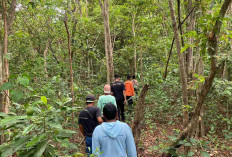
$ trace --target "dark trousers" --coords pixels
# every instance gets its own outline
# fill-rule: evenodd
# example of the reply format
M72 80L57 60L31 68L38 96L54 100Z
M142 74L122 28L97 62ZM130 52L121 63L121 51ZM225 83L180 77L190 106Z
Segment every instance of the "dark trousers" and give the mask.
M116 100L117 105L118 113L119 120L125 121L124 108L124 99L120 100Z
M129 106L132 106L133 105L133 101L132 96L126 96L127 100Z
M88 157L91 153L92 155L92 137L86 136L86 152L88 155Z

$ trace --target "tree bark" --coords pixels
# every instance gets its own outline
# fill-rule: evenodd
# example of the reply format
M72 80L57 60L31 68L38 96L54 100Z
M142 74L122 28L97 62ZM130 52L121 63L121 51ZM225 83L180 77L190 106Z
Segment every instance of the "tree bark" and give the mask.
M109 2L108 0L104 0L102 4L102 0L99 0L100 5L101 7L103 19L104 25L105 41L105 50L106 58L107 74L107 83L110 84L110 82L113 82L114 74L113 56L113 48L112 44L110 31L109 18Z
M165 69L164 78L165 79L166 79L168 71L168 67L171 56L174 43L175 39L175 38L174 36L172 42L168 57ZM181 23L181 25L185 22L192 13L194 11L195 7L192 8L192 9L186 17ZM179 25L178 28L180 27Z
M143 75L143 51L141 46L140 53L140 76L141 86L145 85L144 84Z
M6 0L2 0L3 12L4 28L4 43L3 52L3 56L6 55L7 55L8 47L8 35L7 18L7 4ZM3 67L3 83L8 82L9 76L9 64L8 59L3 57L4 64ZM5 102L4 105L3 112L8 113L9 111L10 102L9 101L9 90L6 90L4 96L3 101Z
M135 24L135 16L137 15L133 14L132 18L133 16L132 23L132 29L134 40L134 75L138 74L137 73L137 56L136 43L135 36L136 38Z
M46 47L44 53L44 65L45 77L48 78L47 64L47 54L49 46L49 42L47 42Z
M9 10L9 16L7 18L7 27L8 31L7 31L9 35L10 31L10 30L13 24L13 22L15 15L15 11L17 3L17 0L12 0L11 3Z
M175 14L174 10L173 1L171 0L169 0L170 11L171 13L172 23L173 27L174 35L176 42L178 58L179 67L180 71L180 75L182 87L182 98L183 104L184 106L188 105L188 96L187 81L187 77L186 73L185 62L183 53L181 53L181 47L179 35L178 30ZM188 121L188 113L186 109L184 107L183 109L183 123L186 128Z
M64 21L65 27L67 32L68 38L68 43L69 57L70 73L70 83L71 93L72 103L72 107L74 107L74 95L73 80L73 75L72 64L71 49L70 34L67 23L67 17ZM74 125L74 111L72 111L72 122Z
M88 17L88 0L85 0L85 5L86 9L85 7L86 11L86 17Z
M212 86L217 70L218 70L217 65L217 59L216 57L218 49L218 35L219 35L222 23L221 17L222 18L223 18L228 8L231 3L231 0L225 0L222 6L218 16L215 24L211 33L211 35L208 39L208 53L210 54L211 58L211 65L210 72L209 76L205 79L205 83L202 85L202 89L198 94L199 98L193 116L191 120L191 124L193 129L191 129L189 133L189 137L193 136L194 132L194 128L196 128L197 122L197 120L200 115L201 110L205 99L208 93Z
M148 85L146 84L143 88L141 93L138 99L138 103L136 104L135 115L132 125L132 131L134 136L136 147L137 148L138 148L140 136L141 134L141 122L144 118L145 108L144 103L145 105L145 100L146 94L148 90Z

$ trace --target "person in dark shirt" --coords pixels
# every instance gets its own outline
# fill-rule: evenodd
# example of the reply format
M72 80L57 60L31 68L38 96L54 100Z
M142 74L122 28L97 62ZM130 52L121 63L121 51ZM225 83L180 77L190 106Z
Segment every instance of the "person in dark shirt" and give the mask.
M95 128L95 127L103 122L100 109L98 107L94 106L94 102L95 98L94 95L90 94L86 96L86 103L87 107L83 109L80 113L78 122L80 131L86 139L86 151L88 155L89 156L92 152L92 135Z
M123 82L120 82L120 77L117 75L115 75L115 80L112 84L111 86L111 90L113 95L116 99L117 108L118 110L118 114L119 120L125 121L124 110L124 102L125 104L127 103L125 90L125 86Z

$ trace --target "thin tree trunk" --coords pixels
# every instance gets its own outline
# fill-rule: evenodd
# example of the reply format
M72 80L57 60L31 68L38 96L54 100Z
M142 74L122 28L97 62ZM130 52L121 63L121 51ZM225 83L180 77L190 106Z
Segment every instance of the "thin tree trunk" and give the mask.
M140 52L140 76L141 86L145 85L144 84L143 75L143 51L141 47Z
M80 2L80 0L77 0L77 2L79 9L79 16L82 17L82 10Z
M182 86L182 97L183 105L186 106L188 105L188 98L187 81L186 69L185 67L184 56L182 52L181 54L181 47L179 35L178 30L176 19L175 15L174 8L172 0L169 0L169 4L171 13L172 22L174 34L176 41L177 50L179 66L180 71L180 75ZM183 112L183 123L185 127L187 126L188 122L188 113L186 109L184 107Z
M15 15L15 11L17 3L17 0L12 0L11 3L10 7L8 11L9 13L7 19L7 27L8 31L7 29L8 35L9 35L11 31L12 30L10 30L13 24L13 22Z
M0 87L3 83L3 61L2 46L2 32L0 32ZM4 110L4 108L5 104L4 106L3 95L1 91L0 93L0 105L1 109L0 107L0 112L3 112ZM2 129L0 137L0 144L3 144L4 142L4 132ZM0 20L0 26L2 26L2 20ZM2 14L0 14L1 16L2 19Z
M191 46L187 48L187 71L188 75L190 78L191 79L193 72L193 49ZM197 10L198 9L195 9L194 13L189 16L191 17L187 20L186 24L187 32L194 31L195 25L195 14ZM185 9L187 14L189 12L192 7L193 9L193 4L192 0L185 0ZM194 38L189 36L188 41L190 44L191 45L193 44L193 40ZM195 6L198 6L199 3L198 0L195 2L196 4ZM199 7L196 7L197 8Z
M4 27L4 42L3 55L6 55L8 50L8 34L7 29L8 31L7 24L7 16L6 18L7 10L7 4L6 0L2 0L3 11ZM9 76L9 63L7 58L4 58L3 61L4 61L3 70L3 83L8 82ZM3 112L8 113L9 111L10 102L9 101L9 90L6 90L4 96L3 101L5 102L4 105Z
M110 32L109 17L109 2L108 0L104 0L102 4L102 2L103 1L99 0L100 6L101 6L103 19L104 25L105 41L105 48L106 58L107 74L107 83L113 82L114 74L113 57L113 48L111 38Z
M85 10L86 8L86 17L88 17L88 0L85 0L85 5L86 3L85 8L86 6Z
M200 114L200 118L196 134L198 137L203 137L205 134L204 119L204 107L202 106ZM199 60L198 71L198 75L204 76L204 63L201 56L200 56ZM197 93L199 93L202 89L203 88L201 84L197 90ZM199 99L199 95L197 95L197 99Z
M132 25L132 29L134 40L134 75L138 74L137 73L137 56L136 43L135 36L136 38L135 25L135 16L137 15L133 14Z
M70 34L67 23L67 19L65 19L64 24L65 22L65 27L67 32L68 38L68 43L69 57L70 72L70 81L71 93L72 103L72 107L74 107L74 95L73 80L73 75L72 64L71 49ZM72 110L72 122L74 125L74 113Z
M48 78L47 64L47 54L49 46L49 42L47 42L46 47L44 53L44 65L45 77Z
M167 76L169 62L171 57L173 47L175 39L175 36L172 41L171 47L169 53L168 58L165 69L164 78L165 80ZM192 8L192 9L186 17L181 23L181 25L185 22L192 13L193 12L195 7ZM179 25L178 28L180 27Z

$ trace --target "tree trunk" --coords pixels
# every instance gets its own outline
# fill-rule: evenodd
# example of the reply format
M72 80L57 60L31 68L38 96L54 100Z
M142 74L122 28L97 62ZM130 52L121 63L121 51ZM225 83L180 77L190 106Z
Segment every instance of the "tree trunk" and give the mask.
M11 3L10 7L8 13L9 11L9 16L7 18L7 30L9 36L11 30L10 30L13 24L13 22L15 15L15 11L17 3L17 0L12 0Z
M70 33L68 28L67 19L65 19L64 24L65 22L65 27L67 32L68 38L68 43L69 57L70 73L70 83L71 93L72 103L72 107L74 107L74 94L73 81L73 77L72 62L71 47L70 37ZM74 113L72 110L72 122L74 125Z
M8 34L7 29L8 31L7 24L7 4L6 0L2 0L3 11L4 27L4 43L3 52L3 56L7 54L8 48ZM3 65L3 83L8 82L9 76L9 64L8 59L3 57L4 64ZM4 105L3 110L3 112L8 113L9 111L10 102L9 101L9 90L6 90L4 95L3 98Z
M196 128L197 122L197 120L200 115L201 110L205 99L209 91L212 86L217 70L217 59L215 56L217 55L218 47L218 35L220 32L220 31L222 23L221 17L222 18L224 17L229 5L231 4L231 0L225 0L222 6L218 17L211 33L211 35L208 39L208 52L211 56L211 65L210 72L209 76L205 79L205 82L202 87L202 90L198 93L199 97L193 116L191 120L192 128ZM194 133L194 129L191 129L189 133L189 137L191 137Z
M85 3L86 7L85 5L86 9L85 7L86 11L86 17L88 17L88 0L85 0Z
M177 49L178 58L180 73L181 82L182 86L182 98L183 104L184 106L188 105L188 98L187 81L187 77L186 73L185 62L183 53L181 53L181 47L179 35L178 30L176 19L175 15L174 8L172 0L169 0L169 4L171 13L172 22L174 33ZM183 112L183 123L185 127L187 126L188 122L188 113L186 109L184 107Z
M48 78L47 64L47 54L49 46L49 42L47 42L46 47L44 53L44 65L45 77Z
M141 47L140 54L140 76L141 86L145 85L144 84L143 75L143 51Z
M196 133L197 136L199 137L203 137L205 134L204 119L204 109L202 106L200 114L200 118ZM199 60L198 71L198 75L204 76L204 63L201 56L200 56ZM202 89L202 85L199 85L199 89L198 87L197 92L198 94ZM197 99L199 99L199 95L197 95Z
M132 130L134 137L137 150L138 150L139 141L141 133L141 122L144 118L145 108L144 103L145 105L145 100L146 94L148 90L148 85L146 84L143 88L141 93L138 99L138 103L136 104L135 115L134 119L132 123Z
M134 40L134 75L138 74L137 73L137 54L136 45L136 41L135 36L136 38L135 25L135 16L137 15L133 14L132 25L132 29Z
M109 18L109 2L108 0L104 0L102 4L102 0L99 0L100 6L101 6L103 19L104 25L105 41L105 50L106 58L107 74L107 83L110 84L110 82L113 82L114 74L113 56L113 48L112 44L110 31Z

